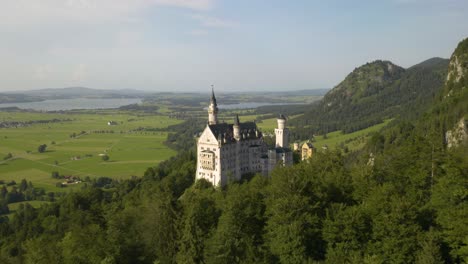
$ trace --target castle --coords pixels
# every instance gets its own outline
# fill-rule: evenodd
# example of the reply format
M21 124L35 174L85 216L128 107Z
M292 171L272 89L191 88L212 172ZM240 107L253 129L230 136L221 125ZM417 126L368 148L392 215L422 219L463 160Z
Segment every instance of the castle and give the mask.
M216 186L224 186L230 181L236 181L241 179L242 175L249 173L260 173L267 177L277 164L285 166L290 166L293 162L292 152L289 148L289 131L286 125L286 119L282 114L277 120L278 126L275 130L276 144L274 148L269 148L264 141L262 133L257 127L256 122L247 122L241 123L237 114L233 124L222 123L218 121L218 109L214 91L213 89L208 110L208 123L198 140L197 145L197 164L196 179L204 179Z

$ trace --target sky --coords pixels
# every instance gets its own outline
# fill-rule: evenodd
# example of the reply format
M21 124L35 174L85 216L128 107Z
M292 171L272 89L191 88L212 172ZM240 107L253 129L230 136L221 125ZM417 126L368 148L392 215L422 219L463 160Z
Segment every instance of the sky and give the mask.
M216 91L269 91L332 88L356 67L377 59L388 60L406 68L432 57L449 58L459 41L468 36L468 0L370 0L366 1L332 0L323 1L307 0L0 0L0 91L12 91L79 86L101 89L134 89L152 91L209 91L214 83Z

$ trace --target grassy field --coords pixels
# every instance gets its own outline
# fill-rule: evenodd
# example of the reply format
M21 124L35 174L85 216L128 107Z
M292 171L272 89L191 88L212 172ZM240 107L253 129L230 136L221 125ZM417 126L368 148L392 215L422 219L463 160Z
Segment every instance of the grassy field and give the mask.
M258 126L263 133L274 133L275 128L277 128L277 118L272 118L270 119L265 119L260 121L262 122L257 123Z
M177 153L163 144L167 137L166 127L183 121L170 118L167 113L167 107L157 114L144 114L140 112L133 112L114 110L100 110L96 112L92 110L60 113L20 112L0 112L0 123L10 122L29 122L16 127L0 128L0 180L7 182L14 181L18 183L23 179L33 182L34 186L43 188L47 191L65 191L55 185L64 180L52 179L51 172L56 171L65 176L94 177L104 176L119 179L124 179L133 176L141 176L147 168L167 159ZM321 136L316 136L314 146L319 149L325 145L331 148L345 142L350 149L356 149L362 147L368 134L379 130L391 120L387 120L383 123L354 133L343 134L339 131L329 133L325 139ZM266 134L273 134L277 124L276 118L269 118L258 123L259 128ZM245 116L241 116L241 122L254 120L257 116L252 114L246 110ZM43 153L37 152L40 144L47 144L47 151ZM54 119L54 122L30 123L33 121ZM226 118L232 119L235 112L225 112ZM102 155L107 155L111 158L107 161L102 161ZM4 160L8 153L12 154L12 158ZM114 121L116 125L109 126L108 121ZM140 128L150 128L154 131L143 130ZM76 185L65 189L79 188Z
M324 138L324 136L316 136L313 144L317 149L321 149L322 147L327 146L330 148L333 148L343 143L351 150L362 148L367 140L368 133L376 132L380 130L392 120L389 119L380 124L375 125L365 129L357 131L352 133L344 134L340 131L331 132L327 134L327 138Z
M23 127L0 128L0 180L20 182L22 178L33 182L34 186L44 188L48 191L57 191L56 183L61 180L51 179L51 171L57 171L63 175L71 175L83 177L88 176L92 177L105 176L115 178L128 178L134 175L141 176L147 167L153 166L177 153L163 145L168 133L163 131L148 132L135 130L141 127L165 129L170 125L182 122L163 115L140 115L112 110L107 110L95 114L90 111L72 114L9 112L0 112L0 122L44 120L60 119L64 121L52 123L31 124ZM43 153L37 152L40 144L47 144L47 151ZM7 160L2 159L10 152L14 157ZM101 159L104 154L109 156L110 160L106 162ZM115 121L118 125L108 126L107 121ZM77 136L70 137L73 133Z
M381 129L391 121L391 119L389 119L380 124L375 125L368 128L351 133L343 134L342 131L337 131L329 133L325 139L323 135L315 137L315 142L312 143L317 149L321 149L322 147L326 146L330 148L334 148L342 143L344 143L350 150L354 150L363 147L367 139L368 134L374 132L378 131ZM261 122L257 124L263 133L270 133L274 134L274 129L277 128L277 118L269 118L271 119L266 119ZM252 118L255 116L251 116Z
M275 128L277 128L277 117L273 118L261 120L261 122L257 123L258 127L265 133L274 133ZM296 115L288 117L290 119L296 118L302 115ZM288 125L287 125L291 130L292 127Z

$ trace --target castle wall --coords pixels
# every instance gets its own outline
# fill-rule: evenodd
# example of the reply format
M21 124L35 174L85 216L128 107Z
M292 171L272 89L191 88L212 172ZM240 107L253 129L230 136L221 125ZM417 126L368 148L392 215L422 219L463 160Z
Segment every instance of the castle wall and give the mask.
M223 186L232 180L241 180L242 175L249 173L261 173L266 176L278 165L288 166L292 164L292 153L288 147L289 130L285 127L286 123L286 119L282 115L278 120L278 127L275 131L276 137L276 148L268 151L260 132L257 129L255 123L249 122L241 124L237 116L234 125L230 125L223 123L218 125L216 99L213 92L209 109L209 121L207 126L198 140L197 147L197 166L196 179L205 179L216 186Z
M248 140L242 140L226 144L220 144L213 134L208 126L207 126L198 141L197 148L197 166L196 179L205 179L215 185L219 185L223 186L231 180L241 180L242 175L248 173L258 173L262 172L263 164L261 157L264 152L265 146L263 140L260 138Z
M198 141L197 148L197 166L196 179L205 179L215 185L221 184L220 150L217 139L213 135L208 127L207 127L200 137ZM207 161L207 155L212 153L213 157L213 162L214 166L210 169L205 162Z

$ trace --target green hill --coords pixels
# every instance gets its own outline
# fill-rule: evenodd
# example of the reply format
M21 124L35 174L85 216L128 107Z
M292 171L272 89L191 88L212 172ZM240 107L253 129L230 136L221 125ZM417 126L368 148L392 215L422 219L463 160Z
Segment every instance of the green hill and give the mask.
M425 254L415 258L419 263L468 263L468 227L465 222L468 217L468 176L468 156L465 152L468 148L468 131L467 127L468 109L468 38L460 42L451 57L443 88L436 95L425 113L410 122L404 118L400 118L380 133L374 134L361 156L361 164L357 163L355 167L372 167L371 172L363 173L376 182L373 187L363 186L362 192L371 194L365 194L362 203L371 202L379 192L386 197L382 202L394 199L396 203L388 204L389 208L396 205L390 211L397 209L399 204L409 209L406 213L407 220L414 218L406 223L400 219L399 225L402 233L388 237L387 249L391 250L391 238L396 239L403 238L407 241L399 246L401 250L392 259L406 250L409 257L411 244L414 248L418 247L416 243L410 241L410 237L425 237L427 241L421 244L419 252ZM420 229L412 235L409 226Z
M380 60L369 63L357 68L352 72L339 84L327 93L321 102L311 105L309 110L301 117L291 120L292 126L303 128L295 131L296 137L300 139L309 137L315 133L323 133L340 130L346 133L353 132L382 122L386 119L401 115L408 117L415 117L425 111L434 97L443 85L449 60L438 58L433 58L406 69L389 62Z

